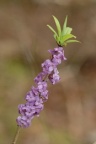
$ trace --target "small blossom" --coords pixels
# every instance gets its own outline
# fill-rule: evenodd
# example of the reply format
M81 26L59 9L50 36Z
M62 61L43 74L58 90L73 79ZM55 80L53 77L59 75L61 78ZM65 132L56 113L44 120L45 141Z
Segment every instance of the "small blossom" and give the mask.
M43 81L44 82L39 82L37 87L39 92L42 92L46 90L47 86L47 82Z
M64 53L64 51L62 47L57 47L59 48L54 48L54 50L50 50L52 49L48 50L52 55L57 55L59 53Z
M46 91L42 91L41 95L43 99L43 103L44 102L48 100L48 90L44 90Z
M43 69L43 73L44 72L47 74L51 74L51 73L54 69L55 68L57 67L52 63L52 61L48 59L43 63L41 64L43 65L41 65Z
M61 64L62 59L63 60L67 60L66 59L64 55L64 51L62 47L58 47L60 48L54 48L54 50L49 50L49 51L52 55L52 62L56 65Z
M27 117L25 116L18 116L16 120L17 122L20 127L24 127L25 128L30 126L31 122L32 119L27 119Z
M38 74L35 78L35 80L34 78L35 83L42 82L45 77L46 77L46 73L42 72Z
M41 111L41 109L42 111L44 106L43 105L43 101L39 96L35 96L35 100L31 102L27 102L26 104L22 104L18 106L18 110L21 115L21 116L18 117L17 120L18 125L24 127L28 127L30 125L31 121L34 117L35 116L39 116L39 114Z
M26 101L32 102L35 101L35 95L31 89L27 94L26 97Z
M47 86L47 82L43 81L44 82L39 82L37 87L40 94L43 99L44 103L48 98L48 93Z
M37 88L33 86L32 86L31 90L35 96L39 96L39 93Z
M60 81L60 78L58 74L59 74L58 69L57 71L57 67L56 70L55 68L53 73L48 76L50 77L48 77L51 83L54 84L55 84Z
M52 62L56 65L61 64L61 57L60 59L59 55L53 55Z

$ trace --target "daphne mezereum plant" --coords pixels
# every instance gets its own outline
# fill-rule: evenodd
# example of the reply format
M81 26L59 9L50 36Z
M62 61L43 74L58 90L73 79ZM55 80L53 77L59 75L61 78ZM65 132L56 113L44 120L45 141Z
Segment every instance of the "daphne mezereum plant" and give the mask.
M77 37L72 34L71 35L72 29L73 28L67 27L67 16L65 19L64 24L62 30L60 24L58 20L54 15L53 17L56 25L57 31L57 33L51 26L47 25L51 30L54 34L54 37L58 46L52 50L51 49L47 51L51 54L51 58L46 60L41 64L42 70L35 78L34 81L36 86L32 86L31 90L27 93L25 99L26 99L26 103L24 104L20 104L18 107L18 109L20 116L18 116L16 120L17 122L17 131L14 139L12 143L12 144L16 144L17 138L18 137L20 128L26 128L30 126L31 124L32 119L36 116L38 117L40 113L43 109L44 107L44 103L48 100L48 96L47 83L49 80L53 85L60 81L59 70L58 72L57 66L62 63L61 62L66 60L66 58L64 54L64 51L63 46L65 46L69 43L76 42L80 42L74 39Z

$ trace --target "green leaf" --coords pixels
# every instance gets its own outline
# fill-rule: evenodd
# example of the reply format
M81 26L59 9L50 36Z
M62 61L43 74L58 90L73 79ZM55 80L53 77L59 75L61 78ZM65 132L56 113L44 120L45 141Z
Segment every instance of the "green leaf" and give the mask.
M56 41L56 34L54 34L54 37Z
M67 20L68 16L66 16L63 26L62 35L65 35L65 33L67 26Z
M54 29L49 25L47 25L52 32L57 36L58 36L58 35Z
M72 30L72 28L68 27L67 27L64 34L66 35L67 34L71 34Z
M59 44L60 38L54 34L54 37L57 43Z
M58 20L55 16L53 16L57 29L59 37L61 34L61 28L60 24Z
M57 42L57 37L54 33L54 37Z
M77 38L73 35L71 34L67 34L61 38L62 43L63 42L69 39L75 37L73 38Z
M69 41L65 41L63 45L65 45L65 46L69 43L79 42L80 44L80 41L74 40L67 40Z
M67 26L67 22L68 16L66 16L65 20L63 25L62 36L66 34L70 34L72 32L72 28L68 27Z
M49 25L47 25L49 28L54 34L54 36L53 34L54 38L56 41L58 45L62 46L66 45L65 46L69 43L78 42L80 42L76 40L72 40L72 38L76 38L76 35L75 37L72 33L71 35L72 29L73 28L67 27L67 18L69 17L66 16L63 26L63 28L61 31L61 27L58 19L54 16L53 17L56 25L57 31L57 32Z
M80 44L80 41L76 40L69 40L65 42L68 43L79 42Z
M67 22L68 16L66 16L63 27L63 29L66 29L67 25Z

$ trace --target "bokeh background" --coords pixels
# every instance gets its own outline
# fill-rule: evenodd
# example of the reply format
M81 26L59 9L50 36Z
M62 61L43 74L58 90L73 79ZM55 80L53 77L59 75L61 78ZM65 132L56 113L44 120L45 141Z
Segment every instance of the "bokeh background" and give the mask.
M67 14L68 16L68 26L73 27L73 33L81 43L77 43L71 44L64 48L67 61L63 63L59 66L61 81L57 84L52 86L51 83L48 88L49 90L49 100L45 104L45 108L41 113L39 118L35 117L30 128L25 129L21 129L20 135L17 143L20 144L93 144L96 139L96 0L0 0L0 144L11 144L16 130L16 118L18 115L17 106L21 103L25 103L24 98L28 90L30 90L31 86L34 85L33 79L41 70L41 63L50 56L47 49L53 49L56 45L52 33L45 25L49 24L54 27L55 26L52 15L55 15L60 21L62 25L64 20Z

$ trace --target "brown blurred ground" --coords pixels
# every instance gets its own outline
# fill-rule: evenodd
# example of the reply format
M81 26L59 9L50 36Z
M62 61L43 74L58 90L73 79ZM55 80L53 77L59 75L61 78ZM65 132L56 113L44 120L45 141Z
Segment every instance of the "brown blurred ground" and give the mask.
M16 129L16 124L15 120L18 115L17 109L18 103L24 103L24 97L29 89L30 90L31 85L33 85L33 79L41 70L40 64L49 57L47 50L56 47L55 42L50 31L46 26L48 24L55 26L51 15L55 15L59 19L62 25L66 15L68 15L68 25L73 28L73 34L77 36L77 39L81 41L81 44L76 44L78 43L68 45L65 49L65 54L68 60L59 67L61 79L61 82L53 86L49 84L49 99L47 103L45 103L45 109L41 114L39 118L34 119L30 128L21 130L20 136L17 144L60 144L85 143L92 144L96 139L96 1L94 0L53 0L55 1L47 0L38 0L34 1L28 0L19 0L10 1L3 0L5 1L0 1L0 94L0 144L6 144L11 143L14 133Z

